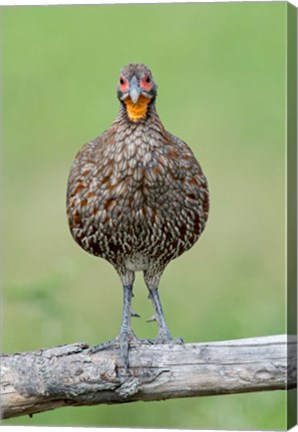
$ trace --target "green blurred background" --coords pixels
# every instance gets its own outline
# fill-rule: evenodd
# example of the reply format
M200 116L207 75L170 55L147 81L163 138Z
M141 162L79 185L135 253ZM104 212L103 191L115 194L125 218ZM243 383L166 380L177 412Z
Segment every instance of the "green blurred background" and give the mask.
M161 282L161 295L168 323L173 335L183 337L186 342L209 341L285 333L285 208L285 91L286 3L257 3L20 7L2 8L3 40L3 272L4 291L3 346L4 351L25 351L78 341L95 344L113 337L119 332L122 304L122 289L116 273L109 264L82 251L71 238L65 214L65 192L69 168L80 146L109 127L119 110L115 92L120 67L131 62L143 62L149 65L159 86L158 111L166 128L190 144L208 177L211 196L210 218L201 240L191 251L169 265ZM286 425L286 394L282 392L260 393L105 406L60 409L29 418L21 417L4 424L189 428L283 429ZM156 325L144 323L153 314L142 278L136 280L134 306L143 319L134 321L135 332L141 337L155 337Z

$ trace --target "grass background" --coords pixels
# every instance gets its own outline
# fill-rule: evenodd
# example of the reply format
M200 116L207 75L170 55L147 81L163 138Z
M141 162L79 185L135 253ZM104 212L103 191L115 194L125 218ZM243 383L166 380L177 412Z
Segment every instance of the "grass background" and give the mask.
M119 331L122 303L121 285L115 272L110 265L83 252L70 237L65 214L65 191L70 166L80 146L110 126L118 111L115 93L119 69L128 62L144 62L150 66L159 85L158 111L166 128L190 144L208 177L211 197L210 219L199 244L168 267L161 282L161 296L169 326L174 336L182 336L186 342L218 340L285 333L285 209L285 118L286 2L274 3L190 4L33 7L2 8L3 62L3 302L3 350L8 351L24 351L78 341L95 344L115 336ZM27 418L19 417L4 424L191 428L281 429L286 427L286 394L282 392L259 393L120 405L61 409ZM135 286L134 308L143 318L133 323L139 337L155 337L157 327L144 322L153 313L142 279L138 275Z

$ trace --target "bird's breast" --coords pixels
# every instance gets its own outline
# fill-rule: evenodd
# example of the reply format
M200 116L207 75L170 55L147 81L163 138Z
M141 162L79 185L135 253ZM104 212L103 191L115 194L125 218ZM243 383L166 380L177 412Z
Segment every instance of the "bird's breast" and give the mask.
M123 131L117 135L115 140L100 146L91 146L89 156L84 152L84 160L79 158L75 164L70 178L68 194L68 211L71 230L76 240L83 248L91 253L105 257L106 253L127 255L126 267L136 270L144 270L148 264L145 258L154 253L162 254L165 249L173 256L177 256L190 247L196 241L204 226L206 219L206 213L204 206L206 191L200 185L200 178L186 167L186 160L181 159L175 146L168 144L159 132L151 133L135 128L133 132Z

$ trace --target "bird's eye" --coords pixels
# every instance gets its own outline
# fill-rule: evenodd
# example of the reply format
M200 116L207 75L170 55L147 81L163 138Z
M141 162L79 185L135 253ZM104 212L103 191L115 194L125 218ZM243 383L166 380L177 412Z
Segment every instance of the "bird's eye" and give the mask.
M126 78L122 75L120 75L119 80L119 88L121 92L126 92L128 90L129 84Z
M147 74L141 79L140 84L141 88L148 92L150 91L152 84L152 79L150 75L151 74Z

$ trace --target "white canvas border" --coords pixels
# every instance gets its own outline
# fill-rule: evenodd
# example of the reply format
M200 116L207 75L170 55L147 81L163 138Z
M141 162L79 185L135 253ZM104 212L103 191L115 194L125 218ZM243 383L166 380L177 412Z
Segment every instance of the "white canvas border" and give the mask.
M198 3L197 0L136 0L86 0L88 1L77 0L0 0L0 6L8 7L9 6L39 6L74 5L89 5L112 4L124 4L141 3L145 4L154 3ZM7 432L52 432L50 431L59 432L65 432L69 431L78 432L98 432L99 430L102 432L167 432L167 429L141 429L119 428L94 428L90 427L86 428L78 427L52 427L30 426L6 426L0 425L0 431ZM200 3L206 3L239 2L239 0L205 0ZM262 1L271 2L280 0L245 0L245 2L255 2ZM298 0L291 0L290 3L297 7L298 7ZM200 430L200 432L220 432L217 430ZM298 432L298 426L291 429L292 432ZM180 429L179 432L187 432L189 431ZM245 431L240 431L234 430L234 432L247 432ZM221 432L229 432L224 430ZM176 431L172 429L169 431ZM258 432L262 431L254 431Z

